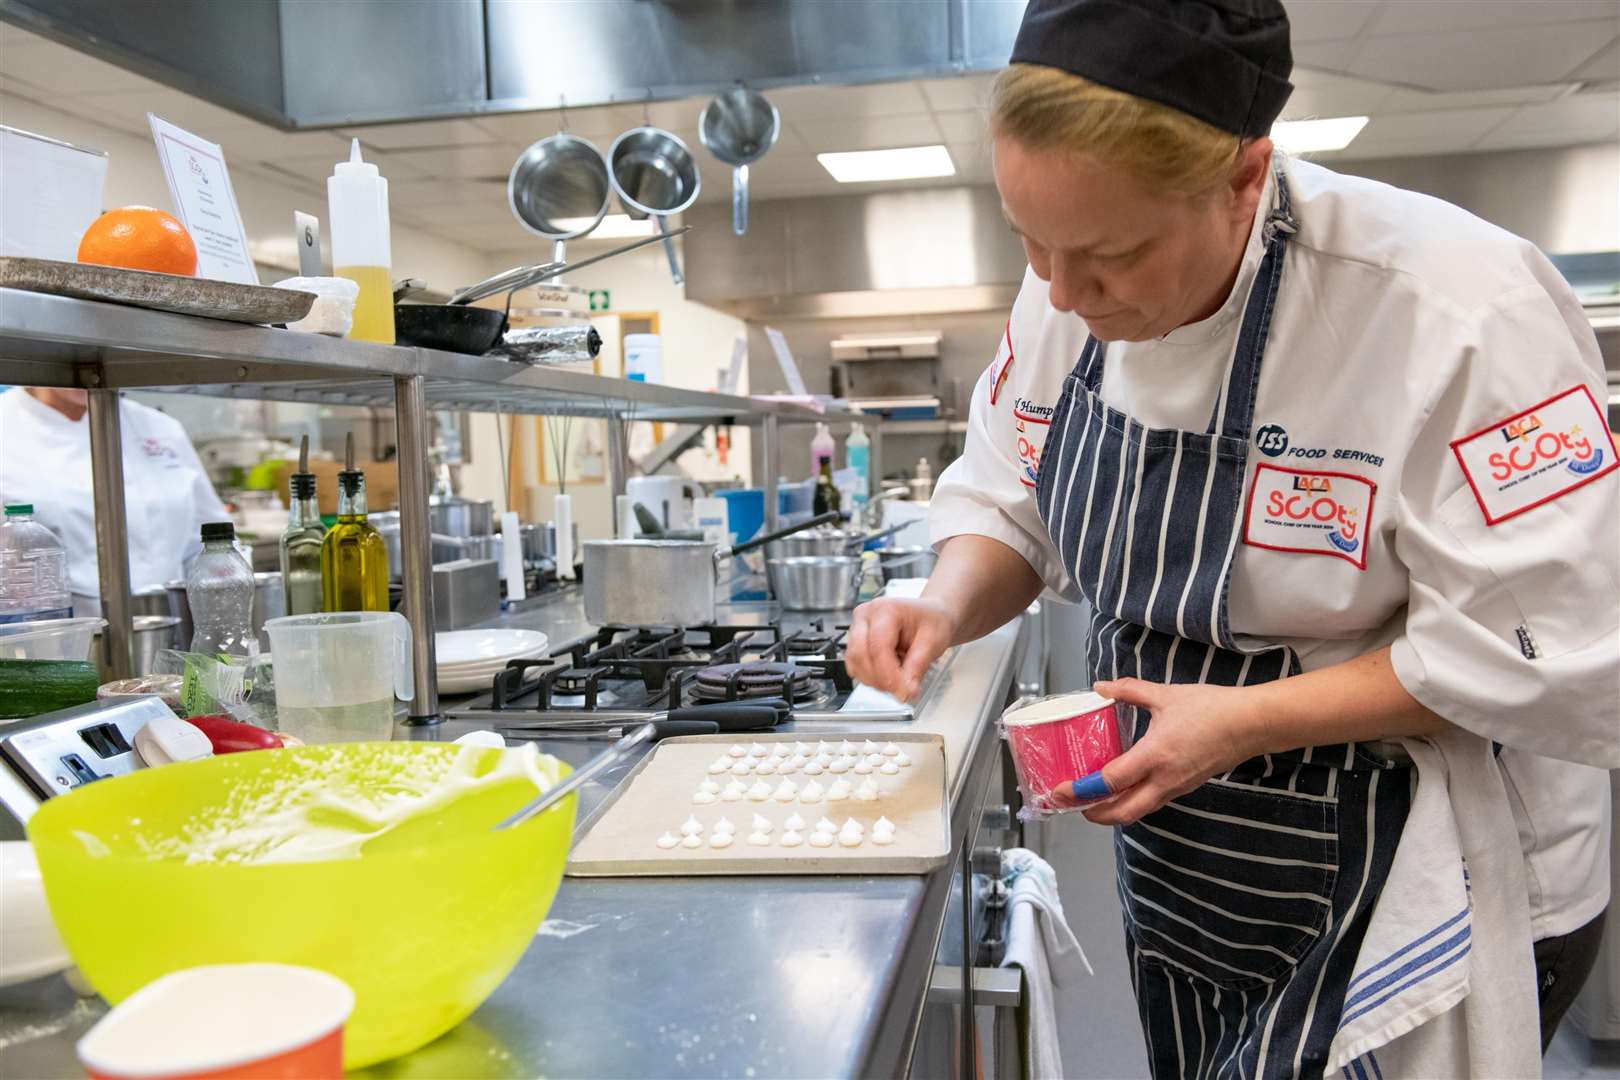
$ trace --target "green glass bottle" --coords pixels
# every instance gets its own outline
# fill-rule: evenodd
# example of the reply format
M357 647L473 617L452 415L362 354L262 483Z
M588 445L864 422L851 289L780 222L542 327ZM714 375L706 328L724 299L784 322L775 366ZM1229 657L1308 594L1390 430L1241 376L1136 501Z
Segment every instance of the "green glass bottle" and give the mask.
M339 501L337 522L325 534L321 550L322 608L327 612L389 610L389 571L386 545L380 533L367 522L364 473L354 468L352 433L348 440L345 470L338 474Z
M813 499L813 512L817 515L841 510L841 495L833 480L830 456L821 456L818 476Z
M302 439L299 468L289 479L289 521L280 539L279 556L287 615L315 613L323 610L324 600L322 588L322 551L325 528L318 511L315 476L308 471L308 435Z

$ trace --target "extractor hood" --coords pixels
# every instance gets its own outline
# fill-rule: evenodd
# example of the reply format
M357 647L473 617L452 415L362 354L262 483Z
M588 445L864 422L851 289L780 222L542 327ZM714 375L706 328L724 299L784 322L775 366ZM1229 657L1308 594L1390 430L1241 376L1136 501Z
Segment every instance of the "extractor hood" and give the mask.
M299 129L681 98L718 91L740 80L757 89L820 82L875 82L996 69L1005 63L1025 5L981 0L905 0L901 2L630 0L449 0L213 0L0 0L0 18L236 111L289 128Z

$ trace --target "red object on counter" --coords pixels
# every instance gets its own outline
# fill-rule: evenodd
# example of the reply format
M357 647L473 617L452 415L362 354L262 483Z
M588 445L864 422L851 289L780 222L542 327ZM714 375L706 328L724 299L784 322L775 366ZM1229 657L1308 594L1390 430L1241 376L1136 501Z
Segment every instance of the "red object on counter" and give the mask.
M274 733L250 724L238 722L225 715L208 715L186 718L188 722L199 729L208 739L215 755L257 750L283 747L283 741Z
M354 993L345 983L324 971L279 964L260 963L205 966L176 971L157 979L115 1006L76 1046L79 1058L92 1080L341 1080L344 1027L354 1007Z
M1005 713L1002 720L1025 801L1041 809L1047 809L1046 794L1097 771L1121 754L1121 739L1114 701L1093 692L1049 696Z

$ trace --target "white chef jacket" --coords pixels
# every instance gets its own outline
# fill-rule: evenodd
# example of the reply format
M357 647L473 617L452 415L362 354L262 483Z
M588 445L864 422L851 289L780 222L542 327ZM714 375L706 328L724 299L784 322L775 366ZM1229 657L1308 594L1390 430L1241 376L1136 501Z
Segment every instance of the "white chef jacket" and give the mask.
M1605 777L1598 768L1620 767L1620 480L1604 415L1605 377L1594 334L1563 278L1533 245L1444 202L1296 160L1286 162L1298 232L1289 242L1256 402L1241 542L1235 546L1229 593L1230 626L1241 642L1287 644L1310 671L1391 645L1397 678L1422 704L1469 731L1502 744L1532 876L1532 912L1538 937L1575 929L1608 902ZM1083 319L1050 306L1046 284L1029 271L995 358L975 388L964 455L940 476L930 516L933 543L964 533L990 536L1020 552L1054 593L1078 596L1038 516L1033 484L1052 409L1088 335ZM1109 343L1101 388L1104 401L1153 427L1205 430L1231 358L1248 290L1264 251L1257 217L1232 294L1214 315L1151 341ZM1291 524L1263 494L1296 475L1330 483L1353 507L1361 549L1348 556ZM1557 438L1575 428L1580 457Z
M161 585L184 576L184 568L201 550L199 533L202 522L230 520L180 423L160 411L123 399L120 413L131 590ZM75 422L17 387L0 393L0 497L7 503L33 503L36 520L52 529L65 546L71 591L81 596L100 597L87 414Z

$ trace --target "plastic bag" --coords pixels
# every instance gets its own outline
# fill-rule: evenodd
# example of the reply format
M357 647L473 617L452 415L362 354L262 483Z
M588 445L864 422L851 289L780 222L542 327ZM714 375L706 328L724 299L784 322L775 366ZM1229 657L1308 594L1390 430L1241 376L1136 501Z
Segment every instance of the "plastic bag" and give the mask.
M272 664L267 656L220 656L164 649L158 653L155 665L156 673L181 676L178 711L182 716L227 715L235 720L272 730L276 727L276 707Z
M1072 792L1072 782L1096 773L1121 753L1122 737L1114 701L1090 691L1047 696L1009 708L1001 718L1001 730L1009 745L1023 804L1018 816L1024 820L1034 820L1098 804L1110 796L1073 803L1071 794L1061 802L1053 800L1053 791Z

